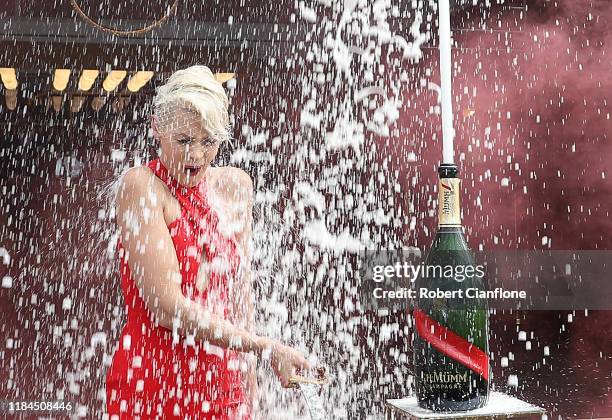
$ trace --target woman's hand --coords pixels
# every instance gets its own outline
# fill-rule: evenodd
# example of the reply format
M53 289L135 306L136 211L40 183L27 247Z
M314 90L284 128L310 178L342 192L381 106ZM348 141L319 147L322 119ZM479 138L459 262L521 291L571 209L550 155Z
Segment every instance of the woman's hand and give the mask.
M311 368L310 364L300 352L277 341L272 340L265 338L263 345L271 351L270 360L273 370L279 379L283 387L291 387L290 378L301 371L308 370Z

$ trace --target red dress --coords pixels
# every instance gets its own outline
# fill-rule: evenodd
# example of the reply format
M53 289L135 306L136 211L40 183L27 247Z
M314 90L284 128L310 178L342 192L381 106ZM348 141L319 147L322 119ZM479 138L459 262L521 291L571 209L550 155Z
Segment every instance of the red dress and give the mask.
M123 330L106 379L107 410L110 419L158 418L203 419L222 419L249 418L246 395L241 379L240 361L236 352L209 345L190 338L180 337L164 327L156 326L136 287L121 244L119 243L121 282L126 306L127 322ZM216 315L228 316L228 281L236 274L240 259L233 241L221 235L217 229L218 219L206 201L206 182L190 188L181 185L171 177L160 160L156 158L147 165L170 189L181 205L181 216L168 226L178 259L182 278L181 286L183 294L194 301L199 301L210 310L214 306ZM212 268L208 285L203 292L198 289L196 282L200 258L206 258ZM204 241L203 247L198 246L198 236Z

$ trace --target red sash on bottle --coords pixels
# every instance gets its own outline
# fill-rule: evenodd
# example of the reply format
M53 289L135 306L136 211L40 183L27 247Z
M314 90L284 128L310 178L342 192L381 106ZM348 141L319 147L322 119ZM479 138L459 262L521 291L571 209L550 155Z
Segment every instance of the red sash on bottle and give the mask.
M488 356L484 351L430 317L420 310L416 308L413 313L418 334L434 348L446 356L455 360L471 370L479 374L487 381L489 377L489 360Z

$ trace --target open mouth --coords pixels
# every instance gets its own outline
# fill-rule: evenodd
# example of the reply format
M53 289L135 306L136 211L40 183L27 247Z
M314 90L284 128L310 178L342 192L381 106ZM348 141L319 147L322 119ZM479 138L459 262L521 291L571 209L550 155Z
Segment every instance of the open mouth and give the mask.
M192 177L197 175L200 172L201 168L202 167L194 166L185 166L185 173L188 175L192 176Z

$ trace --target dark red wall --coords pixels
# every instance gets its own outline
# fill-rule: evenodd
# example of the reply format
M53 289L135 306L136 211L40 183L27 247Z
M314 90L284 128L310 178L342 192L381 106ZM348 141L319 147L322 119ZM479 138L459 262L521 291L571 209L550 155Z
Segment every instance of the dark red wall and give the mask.
M454 60L460 67L454 78L457 148L462 173L464 220L468 239L473 249L542 249L544 236L551 239L551 249L610 249L610 202L612 183L608 169L610 161L610 25L612 5L605 1L562 2L559 8L545 1L532 3L524 17L509 11L499 17L503 30L511 30L507 49L504 31L456 33L461 50L455 52ZM43 109L30 109L25 119L2 109L3 129L0 145L1 179L0 243L12 257L10 266L0 266L0 276L13 276L13 287L0 289L3 341L13 340L13 349L4 343L0 351L1 398L54 399L58 390L65 389L64 398L88 405L91 413L103 409L97 395L104 386L103 352L111 354L122 323L122 303L114 261L105 257L109 238L101 236L113 223L98 219L100 190L115 176L121 165L109 163L110 149L117 146L146 156L146 107L140 104L131 104L145 111L135 122L131 115L116 116L109 109L75 116L46 114ZM562 417L611 416L612 356L607 338L612 332L610 312L575 313L573 324L567 322L567 312L529 312L492 316L493 365L497 389L507 390L504 380L509 372L519 375L520 388L508 390ZM427 49L422 63L408 67L410 78L400 94L403 104L398 122L388 139L368 134L364 146L365 169L346 182L373 182L385 192L390 182L402 184L393 206L403 208L402 224L383 232L394 239L381 239L381 244L402 238L407 244L427 248L435 228L435 206L432 198L441 148L439 118L428 111L436 103L435 94L419 84L427 69L438 75L436 50ZM259 190L282 181L289 187L309 169L292 161L301 129L302 79L311 73L307 66L288 67L285 61L278 59L274 65L238 69L238 85L232 100L236 142L249 148L241 134L242 124L269 128L268 145L276 135L284 139L271 172L264 173L254 161L247 167ZM55 177L56 159L72 152L85 163L83 173L68 186L65 176ZM374 384L371 397L375 401L403 395L405 383ZM389 373L396 367L388 348L398 345L406 349L408 337L401 335L375 352ZM535 334L534 349L527 352L517 338L517 318L521 329ZM379 182L377 166L387 157L390 175L397 169L399 176ZM366 224L348 213L339 223L359 233ZM500 368L499 357L513 351L516 360L505 371ZM88 349L95 332L106 333L106 345ZM455 16L468 26L478 22L473 12ZM359 343L378 329L356 329ZM71 395L68 385L73 372L80 387ZM398 77L401 68L388 65L388 78ZM339 101L329 92L321 91L322 101ZM65 296L72 297L72 309L61 309ZM542 346L550 346L551 354L543 365ZM348 151L332 159L357 158ZM44 308L55 304L55 314L48 315ZM410 217L416 217L416 229L409 230ZM415 163L406 158L411 151L418 157ZM464 89L478 91L474 98L464 93ZM279 113L286 113L285 123L279 123ZM391 320L406 322L398 313ZM380 198L383 209L392 207ZM64 344L69 335L73 344Z

